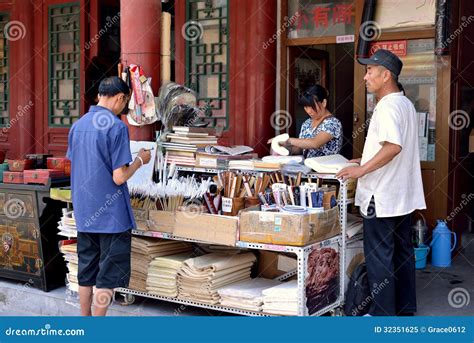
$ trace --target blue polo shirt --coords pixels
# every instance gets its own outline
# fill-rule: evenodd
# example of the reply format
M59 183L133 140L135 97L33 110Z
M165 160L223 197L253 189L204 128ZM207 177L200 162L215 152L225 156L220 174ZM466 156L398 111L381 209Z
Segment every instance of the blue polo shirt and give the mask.
M117 186L113 180L113 170L121 167L132 162L128 129L124 123L108 109L100 106L91 106L90 110L73 125L69 133L67 157L71 160L71 182L72 198L77 230L81 232L98 233L120 233L136 227L135 221L133 216L127 184Z

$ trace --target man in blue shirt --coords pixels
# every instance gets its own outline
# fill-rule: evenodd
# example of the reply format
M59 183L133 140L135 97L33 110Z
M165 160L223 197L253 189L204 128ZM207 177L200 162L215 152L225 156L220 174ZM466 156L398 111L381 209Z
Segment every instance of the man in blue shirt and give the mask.
M78 233L77 251L79 260L78 267L79 295L82 315L90 316L94 305L94 315L105 315L111 300L114 288L127 287L130 277L131 230L136 226L130 203L130 198L126 181L143 165L150 162L150 151L140 150L136 159L132 162L128 129L124 123L117 117L124 109L130 99L130 89L124 81L117 77L108 77L99 84L99 102L97 106L91 106L90 110L73 125L69 133L67 157L71 160L71 183L74 212ZM93 286L97 288L93 294Z

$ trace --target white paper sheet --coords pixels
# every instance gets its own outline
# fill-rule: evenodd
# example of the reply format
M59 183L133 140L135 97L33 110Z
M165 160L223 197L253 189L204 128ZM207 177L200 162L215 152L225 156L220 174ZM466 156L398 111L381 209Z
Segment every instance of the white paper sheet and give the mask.
M142 141L130 141L130 146L132 154L132 160L134 160L138 154L139 150L142 148L147 149L151 149L151 159L149 163L145 165L138 169L132 177L127 181L128 185L137 185L146 183L152 180L157 149L156 142Z

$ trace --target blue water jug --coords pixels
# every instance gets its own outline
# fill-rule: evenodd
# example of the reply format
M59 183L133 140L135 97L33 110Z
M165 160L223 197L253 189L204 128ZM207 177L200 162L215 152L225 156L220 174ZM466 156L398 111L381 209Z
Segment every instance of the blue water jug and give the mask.
M433 235L431 245L430 243L432 254L432 265L436 267L451 267L451 253L454 249L456 245L456 237L455 233L449 230L445 222L441 220L437 220L437 225L433 231ZM451 236L453 236L455 241L451 244Z

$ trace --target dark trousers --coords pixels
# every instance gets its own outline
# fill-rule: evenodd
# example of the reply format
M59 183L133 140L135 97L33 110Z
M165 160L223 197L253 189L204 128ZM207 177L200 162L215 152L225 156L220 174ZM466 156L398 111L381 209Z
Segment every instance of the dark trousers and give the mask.
M373 300L369 312L372 316L391 316L416 312L415 264L415 260L410 223L411 214L402 216L386 218L364 218L364 249L370 289Z

